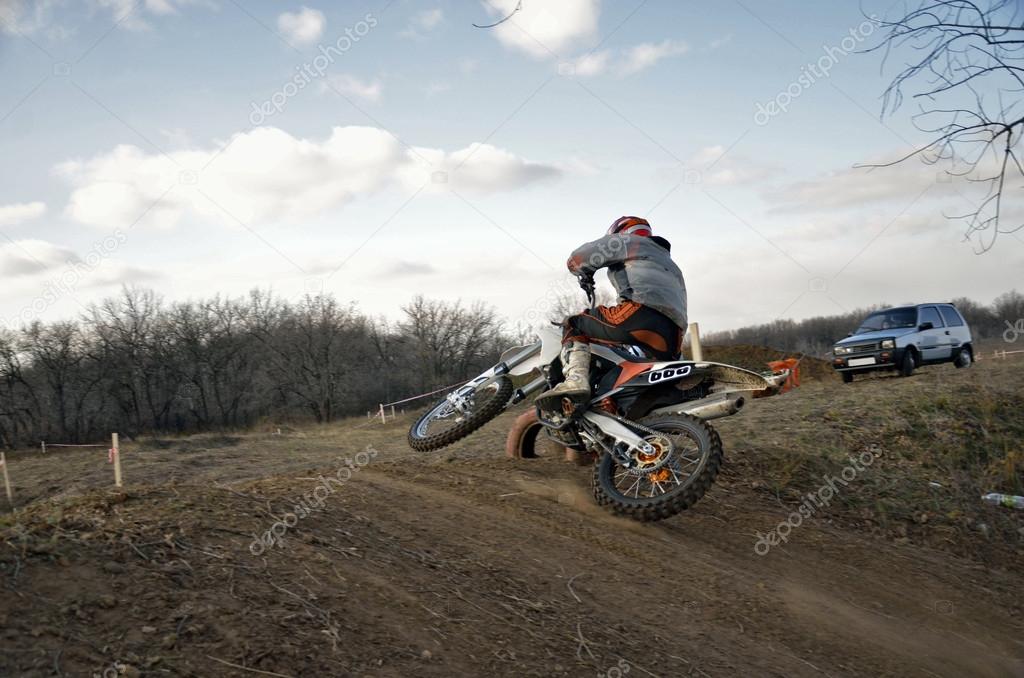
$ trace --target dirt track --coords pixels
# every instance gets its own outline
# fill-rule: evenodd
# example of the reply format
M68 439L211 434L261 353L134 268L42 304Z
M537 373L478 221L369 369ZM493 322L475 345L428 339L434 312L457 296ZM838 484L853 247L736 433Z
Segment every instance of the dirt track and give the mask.
M334 473L338 448L321 447L312 439L228 439L221 463L187 473L189 453L206 459L213 445L167 460L163 483L130 487L126 496L96 489L61 506L38 502L3 531L0 675L99 675L117 665L128 675L266 675L447 676L459 675L569 676L1024 676L1024 598L1020 577L921 546L901 545L819 519L807 521L788 543L757 556L754 533L776 526L791 509L765 499L732 464L697 508L662 524L641 525L612 517L593 506L589 497L589 471L554 459L512 461L501 457L502 424L496 423L450 453L409 462L399 426L350 432L343 453L350 456L372 443L381 453L284 535L284 544L256 557L251 542L317 485L316 475ZM278 478L253 482L275 450L301 442L309 451L267 464ZM140 478L144 455L161 456L157 447L136 450L134 478ZM776 402L743 415L771 419ZM247 447L261 450L249 466L238 462ZM21 489L28 495L45 495L41 481ZM813 388L793 398L821 397Z

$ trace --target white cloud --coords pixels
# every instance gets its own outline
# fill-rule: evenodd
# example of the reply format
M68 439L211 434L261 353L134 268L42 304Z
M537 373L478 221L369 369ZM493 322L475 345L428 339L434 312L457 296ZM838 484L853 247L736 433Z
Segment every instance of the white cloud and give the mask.
M147 14L163 16L177 13L178 9L187 5L199 5L213 6L208 0L144 0L140 3L136 0L89 0L89 4L95 8L109 11L110 19L117 22L118 27L129 30L147 30L151 28L150 24L146 21Z
M123 262L105 259L93 270L88 271L81 285L84 288L117 287L124 285L151 283L164 277L157 272L149 269L129 265Z
M54 169L74 186L65 213L75 220L107 229L128 227L137 222L153 227L172 227L187 213L227 224L294 220L315 217L355 199L395 185L406 192L426 186L487 193L512 190L562 174L555 166L530 162L496 146L476 144L450 153L440 149L407 148L386 131L372 127L335 127L328 138L321 140L297 138L275 127L262 127L235 135L228 143L201 150L173 151L168 155L148 153L136 146L122 145L87 160L68 160ZM448 184L435 184L430 182L436 171L448 172ZM182 182L182 169L201 169L201 173Z
M699 181L703 186L718 186L749 185L777 175L781 172L780 168L752 160L727 149L722 144L701 148L687 160L684 172L697 172ZM691 177L684 173L682 180L691 182Z
M630 75L651 67L664 58L683 54L689 51L689 47L685 42L666 39L660 43L643 43L635 46L626 51L624 62L617 68L619 75Z
M860 207L892 201L909 201L920 195L925 188L937 185L941 171L938 167L924 165L912 159L894 166L874 169L862 168L852 168L821 174L811 179L794 182L766 193L763 197L778 212L808 212Z
M191 146L193 142L189 133L184 128L172 128L170 129L160 129L159 134L166 140L166 144L171 147L186 147Z
M588 77L598 75L605 72L612 52L606 50L590 53L579 58L575 62L575 75L583 77Z
M398 260L386 267L382 267L376 277L384 278L390 280L395 278L433 275L439 273L438 269L429 263L403 260Z
M443 22L444 14L442 8L436 8L417 12L411 19L408 27L399 33L400 37L417 38L423 37L422 33L428 33L434 30Z
M34 3L30 3L23 0L0 0L0 31L10 34L32 34L50 24L52 9L55 4L55 0L38 0Z
M443 21L443 10L439 8L423 11L418 14L414 20L414 23L424 30L431 30L437 27Z
M0 0L0 32L18 34L33 34L43 31L48 38L55 41L65 40L78 32L77 28L53 23L54 9L65 4L65 0ZM186 5L217 6L210 0L123 0L89 0L85 4L95 12L101 12L105 21L117 22L118 28L130 30L146 30L151 27L147 21L147 15L160 16L173 14Z
M327 82L322 84L321 91L328 91L334 90L346 95L355 97L374 103L380 102L383 86L379 80L365 81L348 74L328 75Z
M505 46L522 51L535 58L547 58L580 43L596 34L600 12L600 0L559 0L559 2L523 2L520 10L509 20L492 29L493 34ZM519 0L484 0L483 6L495 21L508 16L516 9Z
M729 33L722 37L711 40L707 48L713 50L726 46L731 43L733 38L733 34Z
M620 77L629 76L649 68L664 58L689 52L688 44L679 41L666 40L660 43L645 43L637 45L616 54L611 49L588 53L572 61L575 76L590 77L602 74L610 70Z
M42 215L46 212L46 204L38 202L12 204L10 205L0 205L0 226L16 225L24 221L36 218Z
M278 29L290 43L297 45L309 45L314 43L322 37L326 22L324 14L318 10L303 6L298 12L291 13L285 12L278 16L277 21Z
M429 96L434 96L446 92L451 91L453 88L450 83L442 81L434 81L428 83L424 88L424 92Z
M567 174L588 177L596 176L602 173L606 169L578 156L572 156L566 162L559 163L558 167Z
M530 162L507 151L488 144L473 143L466 148L450 153L433 149L415 149L431 165L428 169L419 164L410 164L401 168L400 175L407 186L420 186L437 171L448 172L448 184L430 184L435 192L444 192L450 187L471 192L488 193L510 190L542 180L558 177L563 171L553 166Z
M0 245L0 275L7 277L18 277L43 273L63 266L67 263L77 261L78 257L71 251L41 240L27 239L9 242Z
M19 34L30 35L40 33L55 42L65 41L79 32L79 26L69 26L54 22L55 9L70 3L66 0L0 0L0 34ZM197 5L216 10L217 4L212 0L84 0L88 9L101 20L124 30L141 31L153 28L146 19L151 16L162 16L175 14L185 6Z

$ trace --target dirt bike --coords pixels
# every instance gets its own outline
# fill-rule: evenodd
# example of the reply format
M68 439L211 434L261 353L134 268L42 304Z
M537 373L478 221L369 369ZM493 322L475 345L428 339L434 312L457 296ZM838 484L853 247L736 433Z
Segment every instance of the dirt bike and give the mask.
M686 360L654 361L640 346L591 344L591 397L584 402L535 403L538 419L549 436L565 447L598 456L594 466L593 492L597 502L616 513L641 521L661 520L689 508L703 496L715 480L723 460L721 438L707 420L739 413L749 395L771 393L781 388L789 372L765 376L737 367L711 362ZM413 423L408 436L409 446L418 451L438 450L467 436L508 408L562 381L561 332L554 327L544 327L537 343L505 350L495 366L446 395ZM594 280L581 277L580 284L594 307ZM523 384L515 388L513 378Z

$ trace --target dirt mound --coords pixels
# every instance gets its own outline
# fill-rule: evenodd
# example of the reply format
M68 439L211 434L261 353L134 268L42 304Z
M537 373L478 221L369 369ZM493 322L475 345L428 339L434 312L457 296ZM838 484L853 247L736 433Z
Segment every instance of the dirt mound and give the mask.
M1024 675L1024 587L1013 536L1021 518L1012 511L968 504L974 482L996 483L1017 456L995 453L1021 439L1019 372L1009 364L925 369L910 379L872 379L846 386L819 381L782 396L754 401L741 415L714 422L725 442L727 465L705 499L677 518L647 526L614 517L596 508L589 493L590 471L552 458L513 460L503 456L504 433L516 411L439 454L413 454L404 444L406 422L308 429L300 436L250 435L205 457L127 446L124 452L129 487L122 493L83 486L46 493L62 475L109 484L109 467L89 451L61 456L59 470L40 455L18 455L11 464L21 508L0 518L0 675L403 676L727 676ZM848 455L877 449L880 456L807 519L796 510L803 497L823 484L822 473L838 477ZM769 549L758 547L771 532L778 537Z
M0 575L6 587L0 669L2 675L88 675L112 668L126 675L425 676L590 676L628 667L634 675L753 675L818 676L825 665L832 676L877 675L1003 676L1020 674L1023 664L1020 580L947 557L903 550L812 524L764 558L755 552L756 532L786 519L727 477L706 500L678 520L646 527L596 511L586 496L586 471L551 460L513 462L496 451L487 462L445 462L414 466L393 462L367 467L308 516L288 516L298 497L315 485L315 479L281 479L232 488L143 488L124 494L93 493L57 511L38 504L0 531ZM895 631L914 628L912 644L894 642ZM280 536L270 548L259 543L267 531Z
M770 347L739 344L735 345L703 345L703 353L706 360L728 364L757 372L768 371L768 362L790 358L800 359L800 370L801 380L838 380L835 372L828 361L812 356L778 350Z

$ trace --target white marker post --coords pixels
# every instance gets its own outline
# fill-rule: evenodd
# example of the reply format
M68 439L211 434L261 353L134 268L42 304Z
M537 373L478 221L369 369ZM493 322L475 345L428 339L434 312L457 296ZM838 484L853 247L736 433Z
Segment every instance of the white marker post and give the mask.
M703 361L702 345L700 340L699 327L699 323L690 323L689 326L691 353L691 360L698 362Z
M5 455L3 452L0 452L0 468L2 468L2 472L6 495L10 506L13 510L13 497Z
M45 456L46 450L46 445L45 441L41 441L41 451Z
M383 403L379 404L379 415L383 424L386 424L386 414L385 409Z
M118 488L123 486L123 480L121 463L119 451L119 437L117 432L112 433L112 442L111 453L114 470L115 484Z

